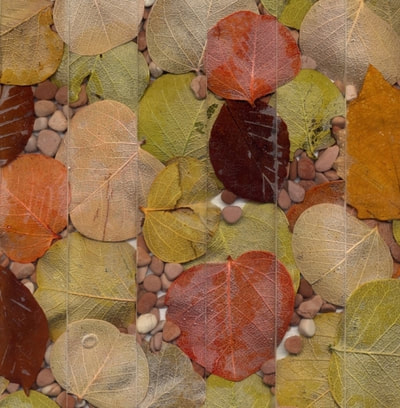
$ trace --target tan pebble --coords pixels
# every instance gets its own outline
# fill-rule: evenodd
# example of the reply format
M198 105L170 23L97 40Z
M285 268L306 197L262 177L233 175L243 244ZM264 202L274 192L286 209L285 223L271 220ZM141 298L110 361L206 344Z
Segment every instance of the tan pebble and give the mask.
M264 374L263 376L263 380L264 384L268 385L269 386L274 386L276 382L276 378L275 373L271 374Z
M325 177L330 181L335 181L340 179L340 178L335 170L329 170L325 172L324 173Z
M199 75L192 79L190 86L193 92L196 99L201 100L205 99L207 96L207 77L204 75Z
M298 184L306 191L307 191L311 188L315 186L315 182L312 180L300 180Z
M19 390L20 386L20 385L16 383L10 382L7 386L7 388L6 388L9 393L13 393Z
M78 99L76 101L69 103L69 106L72 108L77 108L86 105L88 101L88 98L86 88L87 88L86 84L82 84L78 95Z
M325 313L336 312L336 306L330 303L325 302L321 307L320 309L320 313Z
M53 84L50 80L46 80L43 82L38 84L38 85L35 90L34 96L38 99L45 100L50 100L54 98L58 88L55 84Z
M358 94L357 90L355 86L351 84L347 85L346 84L345 93L345 98L347 102L348 102L357 98Z
M146 33L143 29L142 31L140 31L137 37L137 42L138 50L142 52L143 51L147 48Z
M206 376L205 375L205 368L196 362L194 361L192 361L192 365L193 369L196 373L202 377Z
M144 0L144 3L145 7L150 7L154 4L155 0Z
M316 61L312 58L308 56L302 55L301 58L301 69L316 69L317 65Z
M160 320L157 324L155 328L149 333L152 335L153 335L157 333L162 331L165 324L166 320Z
M290 326L298 326L301 320L300 316L295 312L293 314L290 322Z
M57 132L47 129L45 129L41 131L40 130L37 141L37 146L40 151L45 155L52 157L54 157L58 149L61 142L61 139Z
M160 320L160 310L158 308L154 307L153 307L150 312L151 313L157 318L157 322L161 321Z
M305 299L313 296L314 292L312 287L306 279L302 278L300 280L298 291Z
M50 365L50 360L51 352L53 344L54 343L50 343L47 347L45 352L44 359L46 363L46 364Z
M39 117L43 117L48 116L52 114L56 111L56 106L54 102L47 100L39 100L34 103L34 107L35 115Z
M238 222L242 215L242 211L241 207L237 206L227 206L222 209L222 216L224 219L228 224L234 224Z
M143 286L147 291L156 293L161 290L162 286L160 277L157 276L153 274L151 274L146 276L143 282Z
M293 202L298 203L303 201L304 199L305 191L303 187L297 183L296 183L289 179L288 184L288 192L290 197Z
M33 294L34 293L36 289L34 283L30 281L26 281L28 282L24 282L24 286Z
M150 270L156 275L160 277L163 272L164 268L164 262L160 259L157 257L153 255L151 259L151 262L149 266Z
M148 266L140 266L142 267L138 267L136 273L136 281L138 284L143 283L144 280L148 270Z
M303 347L303 342L301 337L296 335L287 338L284 343L284 346L288 353L296 355L300 353Z
M137 266L141 267L142 266L148 266L151 262L151 258L148 252L147 252L140 246L138 246L137 249Z
M294 153L294 158L296 158L296 159L303 155L305 153L304 150L300 149L297 149Z
M156 317L152 314L151 313L148 313L140 315L137 319L136 324L137 333L144 334L148 333L155 328L158 322Z
M344 129L346 126L346 118L342 116L336 116L332 118L331 121L330 120L332 126L334 125L338 126L342 129Z
M272 374L276 372L276 360L274 359L270 359L266 361L265 361L261 367L261 371L265 374Z
M136 325L133 323L132 323L128 325L127 330L128 334L132 335L136 335Z
M295 302L294 307L297 308L303 301L303 297L300 293L296 293L295 298Z
M172 283L166 276L164 273L161 276L162 289L165 291L167 291L171 285Z
M319 172L323 172L327 171L331 169L339 154L339 147L337 144L326 149L320 153L318 158L315 164L315 169Z
M54 376L50 368L42 368L44 369L40 370L38 374L36 379L36 383L39 387L43 387L47 385L52 384L55 380Z
M72 396L74 395L69 394L65 391L62 391L57 397L55 401L61 408L74 408L75 406L76 399Z
M10 262L10 261L6 254L0 249L0 266L4 267L2 268L7 268L9 266Z
M168 280L171 281L175 280L183 271L184 269L182 265L178 263L166 263L164 268L164 272Z
M26 263L12 262L10 266L10 269L17 278L18 279L22 279L27 278L31 276L35 270L35 265L31 263Z
M167 320L164 326L163 331L163 340L167 342L170 342L176 339L180 336L181 332L180 328L174 323L170 321Z
M300 322L298 328L300 334L306 337L313 337L316 331L316 328L314 320L312 319L303 318Z
M49 127L54 130L60 132L64 132L67 128L68 126L68 122L64 114L61 110L56 110L49 119L48 122Z
M37 117L34 122L33 131L39 131L47 128L48 124L48 118L46 117Z
M148 253L150 252L149 248L148 248L144 238L143 234L138 234L136 241L137 247L141 247L144 251Z
M278 203L279 207L283 210L285 210L289 209L291 205L291 201L290 197L288 193L285 189L281 189L281 190L278 195Z
M149 343L149 347L151 351L151 352L155 353L154 352L158 351L155 346L155 338L153 335L150 339ZM162 344L162 341L161 342Z
M319 311L323 303L323 301L320 295L316 295L309 299L302 302L299 306L296 311L301 317L305 318L309 318L311 319L315 317Z
M152 60L151 59L147 49L142 52L142 53L145 59L147 64L149 65Z
M297 169L297 173L300 178L306 180L313 180L315 176L315 169L313 160L312 160L308 157L302 157L298 162Z
M62 390L59 384L55 382L52 383L41 388L41 393L50 397L56 397L60 394Z
M153 78L157 78L161 76L163 74L163 70L159 67L152 61L151 61L149 65L149 70Z
M137 311L140 315L141 314L149 313L155 305L157 301L157 297L155 293L149 292L145 292L137 301Z
M31 135L27 142L25 146L24 151L28 153L32 153L37 151L37 138L35 135Z
M64 105L68 104L68 88L67 86L63 86L57 90L55 97L56 100L59 104Z
M157 298L156 307L161 308L165 307L166 306L165 304L165 300L166 296L164 295L161 296Z
M74 114L74 110L69 106L67 105L63 105L62 110L63 113L67 119L71 119L72 118Z
M298 160L294 159L294 160L290 162L289 167L289 171L288 178L293 181L296 180L297 176L297 172Z
M221 195L221 199L224 203L229 205L233 203L237 198L237 195L234 193L226 189L222 191Z
M78 398L77 399L77 400L75 404L75 407L73 408L82 408L86 407L87 403L86 400Z
M329 181L326 176L322 173L320 172L316 172L314 181L317 185L327 183L325 182L329 182Z

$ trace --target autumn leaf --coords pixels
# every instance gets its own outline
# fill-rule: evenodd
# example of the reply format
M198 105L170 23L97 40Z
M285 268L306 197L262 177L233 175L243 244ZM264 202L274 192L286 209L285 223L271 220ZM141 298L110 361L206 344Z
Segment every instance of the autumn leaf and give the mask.
M52 11L52 1L42 0L2 0L0 12L0 33L1 53L0 82L5 84L22 85L29 85L41 82L51 76L56 70L62 58L63 44L61 38L50 28L53 22Z
M0 167L14 159L18 154L22 152L33 130L34 116L33 93L31 87L3 86L0 89Z
M59 234L67 225L67 204L68 195L67 172L66 167L53 158L35 154L25 154L4 167L0 168L0 247L12 260L20 262L31 262L42 256L50 246L53 240L59 238Z
M274 92L280 86L294 78L300 70L301 63L300 58L300 52L294 39L287 28L277 22L276 18L268 15L259 15L249 11L238 11L218 21L218 23L208 31L205 55L205 69L207 74L208 88L216 94L226 99L245 100L254 106L254 101L262 96Z
M28 397L23 391L17 391L12 393L8 395L3 399L0 400L0 408L15 408L19 407L28 408L59 408L59 405L49 397L45 395L41 392L30 390Z
M134 320L136 295L135 274L136 269L135 258L135 251L129 244L124 242L112 243L90 240L82 236L77 232L73 232L63 239L54 244L38 262L36 271L38 288L34 296L43 309L49 322L50 334L53 340L57 338L65 331L67 323L84 319L99 319L108 321L118 327L125 327Z
M289 139L286 125L277 115L275 110L264 102L257 101L254 107L243 101L227 101L221 110L213 126L209 143L210 158L216 175L228 190L232 191L240 197L263 202L274 202L286 176L286 167L289 161Z
M400 388L398 377L400 356L398 339L399 335L400 317L398 312L400 292L400 280L386 279L366 283L354 291L346 303L346 312L338 328L335 341L331 348L332 352L329 368L329 381L330 389L337 403L342 407L348 407L357 402L362 402L363 406L374 408L400 406Z
M399 126L400 106L400 91L391 86L374 67L370 66L362 89L358 98L351 103L348 110L347 118L346 161L350 163L346 180L347 198L348 203L357 209L359 218L374 218L382 220L400 219L400 195L399 186L400 170L397 159L400 154L400 135L392 131ZM375 121L369 121L372 113Z
M9 383L9 381L5 378L1 376L0 377L0 394L4 394L3 393L6 389Z
M95 55L103 53L117 46L125 43L131 40L137 36L144 9L144 0L56 0L54 8L54 22L57 32L72 52L82 55ZM73 11L79 9L79 13Z
M146 35L148 50L152 60L164 70L171 73L178 74L201 70L203 64L204 50L207 38L207 31L222 18L238 10L249 10L257 12L256 2L245 0L157 0L151 9L146 30Z
M258 371L264 361L274 357L275 347L283 337L288 327L293 311L294 294L292 281L286 269L272 253L261 251L251 251L243 254L235 260L230 258L224 263L209 263L195 266L187 270L174 281L167 292L166 301L168 307L166 319L180 326L181 334L177 340L177 344L187 355L212 373L232 381L239 381Z
M400 21L399 16L400 8L400 4L399 0L365 0L365 4L376 14L390 24L391 27L396 31L399 36L400 34Z
M61 387L99 408L138 406L146 394L149 382L149 370L145 355L140 346L136 342L135 336L122 333L113 325L104 321L92 319L77 321L69 324L66 332L59 337L53 346L50 358L50 367L54 376Z
M46 349L48 337L48 331L47 320L42 310L26 286L21 283L10 271L0 266L0 375L6 377L9 381L21 384L26 394L34 383L41 367Z
M373 280L391 277L393 270L393 261L388 247L381 237L376 227L372 229L353 216L348 214L343 206L332 204L317 204L302 212L294 227L292 245L297 266L304 277L313 287L314 291L326 301L338 305L344 306L346 300L354 290L363 283Z
M147 200L147 206L141 208L145 216L143 232L146 243L153 254L166 262L187 262L204 254L207 249L208 241L217 229L220 217L220 209L208 201L219 192L214 180L208 177L208 170L205 164L194 158L186 157L171 162L156 178L151 186Z

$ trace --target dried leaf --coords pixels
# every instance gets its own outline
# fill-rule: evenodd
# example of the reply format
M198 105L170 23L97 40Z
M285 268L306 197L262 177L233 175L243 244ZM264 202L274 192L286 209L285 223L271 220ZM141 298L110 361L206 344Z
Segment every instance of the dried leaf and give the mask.
M201 100L196 99L190 88L190 84L195 75L189 73L180 75L163 75L152 83L139 103L139 118L138 129L139 139L146 140L142 148L152 154L164 163L175 157L188 156L204 161L208 158L208 142L210 130L223 103L216 98L213 94L209 93L207 99Z
M302 213L295 224L292 243L295 260L300 271L316 292L326 301L338 305L344 305L351 292L364 283L373 280L391 277L393 270L393 261L389 249L379 234L377 227L371 229L356 218L348 214L343 206L332 204L319 204L311 207Z
M157 0L151 10L146 31L147 44L149 53L153 61L164 70L175 74L186 73L190 71L197 71L201 69L203 64L204 51L207 37L207 31L222 18L238 10L245 10L258 11L255 2L246 0Z
M69 132L65 140L68 152L62 150L58 152L56 158L68 164L71 187L71 197L70 214L72 222L78 231L89 238L106 241L121 241L135 237L139 230L142 217L138 207L144 204L151 183L155 177L164 167L158 160L138 147L136 130L137 122L136 116L127 106L115 101L105 100L86 106L74 115L69 124Z
M255 374L254 374L238 382L229 381L215 375L211 375L207 378L206 401L204 408L217 408L226 407L227 402L229 401L229 408L240 408L244 407L259 408L272 408L273 404L273 396L269 389L262 381L261 377Z
M43 393L31 390L28 397L23 391L14 392L0 401L0 408L59 408L59 405L50 398L44 395Z
M365 4L376 14L390 24L391 27L396 31L399 36L400 34L400 17L399 19L400 11L400 0L365 0Z
M14 159L18 154L22 152L33 130L34 116L33 93L31 87L18 87L2 86L0 89L0 166L4 165Z
M369 282L363 285L353 293L346 303L346 312L336 334L336 340L332 348L332 355L329 368L329 383L331 391L336 401L342 407L357 406L363 406L371 408L400 406L400 387L398 379L400 357L399 352L400 316L398 312L400 293L400 281L392 279Z
M4 394L3 393L6 389L9 383L9 381L5 378L1 376L0 377L0 394ZM1 401L0 403L1 405Z
M337 116L344 115L346 110L345 100L337 87L325 76L314 70L309 69L305 69L300 71L296 78L287 84L279 88L276 93L271 99L270 104L276 108L279 114L287 125L289 132L291 159L293 159L294 152L298 149L304 149L310 157L315 158L315 152L334 144L335 140L331 137L330 122L331 118Z
M276 200L278 192L281 188L286 176L286 167L289 161L289 137L286 125L277 115L275 110L264 102L258 100L254 107L245 102L237 101L227 101L221 110L213 126L209 143L210 158L216 175L226 188L243 198L264 202L272 202Z
M400 220L393 220L392 227L393 231L393 235L398 245L400 245Z
M0 247L12 260L20 262L31 262L42 256L50 246L53 240L59 238L59 234L67 225L67 201L69 193L66 167L56 160L42 155L34 154L25 154L4 167L0 169Z
M156 178L151 186L147 201L147 207L141 208L145 215L143 230L144 237L151 252L165 262L186 262L201 256L206 252L208 243L218 226L220 215L220 209L212 204L208 200L217 194L218 190L214 180L209 178L206 165L198 160L190 157L177 159L168 165Z
M192 364L189 358L176 346L172 344L163 343L161 350L157 353L152 353L149 349L145 342L144 347L145 354L149 365L150 381L148 391L146 397L140 404L138 408L155 408L159 407L168 408L174 408L178 407L193 408L200 407L205 398L205 382L201 376L194 372Z
M72 52L82 55L95 55L103 53L117 46L125 43L131 40L137 36L144 9L144 0L56 0L54 10L54 23L57 31L62 39L69 47Z
M134 249L128 243L108 243L86 239L76 232L54 244L38 262L36 271L38 288L35 293L35 297L45 312L49 323L51 338L56 339L65 331L67 323L84 319L99 319L108 321L118 327L125 327L134 320L136 295L135 274L136 269Z
M300 354L296 355L290 355L277 361L276 384L275 388L277 400L281 406L295 406L299 408L333 408L337 407L329 390L328 375L329 362L331 355L330 348L333 343L340 319L340 314L334 313L326 313L328 314L317 315L314 319L316 327L316 334L310 338L303 337L303 348Z
M1 56L0 77L0 82L5 84L24 85L29 85L44 81L55 72L62 58L63 46L62 39L50 28L53 22L52 13L52 1L42 0L2 0L0 12L0 52Z
M365 4L364 0L321 0L313 5L305 17L301 26L300 46L302 53L314 59L317 63L318 69L333 80L342 80L360 87L363 82L369 64L373 65L382 72L386 80L393 84L400 79L400 38L389 24L372 12Z
M122 333L113 325L104 321L92 319L87 319L69 324L66 333L62 334L53 346L50 361L50 367L58 383L65 389L90 403L98 408L125 407L137 407L146 394L149 383L149 369L143 350L136 343L135 336Z
M27 393L35 381L37 375L40 371L46 349L48 337L48 329L46 317L38 304L28 289L8 270L0 267L0 374L12 382L19 383Z
M281 86L295 77L299 71L301 65L300 52L294 39L287 28L280 24L274 17L267 15L259 15L249 11L238 11L218 21L218 23L208 31L205 58L205 65L209 89L223 98L248 101L253 106L256 99L275 91L277 87Z
M350 163L346 180L347 198L348 203L357 209L359 218L374 218L382 220L400 219L400 195L399 186L400 170L397 159L400 154L400 139L399 134L392 131L399 126L400 106L400 91L390 86L376 69L370 65L360 96L350 104L347 117L346 161ZM370 120L372 113L375 120Z
M167 312L167 319L180 326L181 334L177 340L177 345L190 357L212 373L232 381L239 381L258 371L264 361L274 356L275 346L284 336L293 313L294 299L293 284L288 272L272 253L261 251L251 251L243 254L235 260L230 258L224 263L209 263L195 266L187 270L176 279L169 288L166 296Z
M68 46L64 48L63 58L59 67L52 80L59 87L67 85L69 88L69 94L70 102L75 102L78 98L82 83L87 81L86 91L88 96L89 103L93 103L97 101L105 99L110 100L115 100L125 104L133 110L137 108L138 103L145 90L148 85L149 79L149 69L142 53L138 52L137 45L131 41L127 43L114 48L102 54L93 56L82 56L68 51Z

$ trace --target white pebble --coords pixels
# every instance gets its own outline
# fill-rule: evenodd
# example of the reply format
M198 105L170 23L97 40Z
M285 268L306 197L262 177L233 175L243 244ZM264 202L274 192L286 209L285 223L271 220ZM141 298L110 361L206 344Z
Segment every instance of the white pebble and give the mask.
M151 74L152 77L156 78L160 77L163 73L163 70L159 67L152 61L149 65L149 70Z
M144 0L144 3L145 7L150 7L154 4L155 0Z
M54 343L50 343L46 349L44 357L46 364L50 365L50 357L51 351L53 344Z
M138 317L137 321L136 322L136 326L137 332L143 334L148 333L155 328L158 322L156 316L151 313L147 313Z
M59 132L63 132L67 129L68 125L68 122L64 114L61 110L58 110L53 113L48 122L49 127L54 130Z
M306 337L313 337L316 331L316 327L313 319L302 318L300 322L298 328L300 334Z
M48 122L48 121L47 117L39 117L35 119L33 129L35 131L39 131L44 129L47 128Z
M345 95L346 101L350 101L357 98L358 95L356 87L353 85L347 85L346 88Z

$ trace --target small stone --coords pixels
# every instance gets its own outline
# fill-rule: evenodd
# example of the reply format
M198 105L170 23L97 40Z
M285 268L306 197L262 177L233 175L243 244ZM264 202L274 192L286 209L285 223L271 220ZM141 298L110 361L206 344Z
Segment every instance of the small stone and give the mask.
M54 376L50 368L42 368L44 369L40 370L38 374L36 379L36 383L39 387L43 387L47 385L52 384L55 380Z
M315 182L312 180L300 180L298 184L306 191L308 191L310 189L315 186Z
M300 185L296 183L289 179L288 184L288 193L292 201L296 203L302 202L304 200L305 192L304 188Z
M327 183L325 182L329 182L329 181L324 174L320 172L316 172L315 174L315 178L314 180L317 185Z
M309 283L308 281L303 278L301 278L300 281L298 291L303 297L304 298L309 298L313 296L314 292L312 287Z
M331 169L339 154L339 147L337 144L326 149L320 153L317 160L315 164L315 169L319 172L323 172L327 171Z
M156 334L157 333L162 331L165 324L166 320L159 320L156 326L150 333L152 335Z
M346 121L345 117L341 116L336 116L331 119L331 126L338 126L342 129L344 129L346 126Z
M299 31L295 29L290 29L290 33L296 42L297 43L298 43L299 37Z
M182 265L178 263L166 263L164 268L164 272L169 281L173 281L174 280L182 273L184 269Z
M7 386L7 388L6 388L9 393L13 393L19 390L20 386L20 385L16 383L10 382Z
M137 319L136 324L137 333L144 334L148 333L155 328L158 322L156 317L152 314L151 313L148 313L140 315Z
M291 319L290 324L290 326L298 326L301 320L301 317L295 312L294 312Z
M298 328L300 334L306 337L313 337L316 331L316 328L314 320L312 319L303 318L300 322Z
M161 276L162 290L167 291L171 285L172 283L166 276L164 273Z
M271 374L264 374L263 379L264 384L268 385L269 386L274 386L276 382L276 378L275 373Z
M26 145L25 146L24 151L27 153L32 153L37 151L37 138L35 135L31 135Z
M155 307L154 306L150 312L152 314L157 318L157 325L160 320L160 310L157 308Z
M151 274L146 276L143 282L143 288L150 292L156 293L161 290L162 287L161 278L153 274Z
M40 130L37 141L37 146L40 151L45 155L52 157L54 157L58 149L61 142L61 139L57 132L47 129L45 129L41 131Z
M298 292L295 296L295 300L294 307L297 308L303 301L303 296L299 293Z
M152 338L154 342L154 347L155 351L157 351L161 350L162 344L162 332L157 332Z
M138 297L137 306L137 312L140 314L150 313L150 312L154 306L155 306L157 301L157 297L155 293L149 292L145 292L139 299Z
M192 366L194 371L202 377L206 376L205 375L205 368L196 362L194 361L192 361Z
M163 74L163 70L159 67L152 61L151 61L149 65L149 70L153 78L157 78L161 76Z
M4 267L2 268L7 268L9 266L10 262L10 261L6 254L0 249L0 266Z
M196 99L201 100L205 99L207 96L207 79L205 75L199 75L192 79L190 86L193 92Z
M64 87L59 88L56 93L55 98L58 103L62 105L67 105L68 103L68 87L66 86L62 86Z
M57 397L62 391L61 387L56 382L52 382L54 383L45 386L40 389L41 393L50 397Z
M301 317L311 319L315 317L319 311L323 303L323 301L320 295L316 295L316 296L302 302L296 311Z
M78 95L78 99L76 101L68 103L71 108L77 108L83 106L87 104L88 100L86 89L86 84L82 84Z
M296 180L297 176L297 170L298 162L295 158L294 160L290 162L289 169L289 174L288 176L290 180Z
M221 213L225 221L229 224L234 224L239 221L242 215L242 211L241 207L237 206L227 206L225 207L224 207Z
M287 338L284 343L284 346L288 353L296 355L300 353L303 347L303 342L301 337L296 335Z
M32 294L34 293L36 289L35 285L30 281L28 280L25 282L22 281L24 285L31 293Z
M278 203L279 207L283 210L285 210L289 209L291 205L291 201L290 197L288 193L285 189L281 189L278 195Z
M329 170L325 172L324 173L325 177L330 181L335 181L340 179L338 178L340 178L335 170Z
M148 266L151 262L151 258L148 252L147 252L140 246L138 246L137 249L137 266L139 267L144 266Z
M143 234L142 233L137 235L136 241L137 247L141 247L145 252L149 253L150 251L148 247L147 246L146 242L145 242Z
M317 65L316 61L313 58L303 55L301 57L301 69L316 69Z
M57 91L58 87L49 80L45 80L44 82L38 84L38 85L35 90L34 96L38 99L43 100L50 100L54 98Z
M74 114L74 110L69 106L67 105L63 105L62 110L62 111L67 119L71 119L72 118Z
M16 277L16 278L21 280L22 279L27 278L31 276L35 270L35 265L31 263L24 263L12 262L10 266L10 269Z
M50 365L50 357L53 344L54 343L50 343L47 347L45 352L44 359L47 365Z
M315 170L314 163L310 158L306 157L302 157L298 162L297 169L297 173L300 178L306 180L313 180L315 176Z
M261 369L261 371L265 374L272 374L276 372L276 360L274 359L270 359L268 360L262 364Z
M146 32L143 30L141 30L138 35L137 38L137 42L138 50L142 52L143 51L147 48Z
M336 306L330 303L325 302L321 307L319 312L321 313L325 313L336 312Z
M64 114L61 110L56 110L52 115L48 121L48 124L50 128L54 130L60 132L64 132L67 128L68 126L68 122Z
M155 0L144 0L144 3L145 7L150 7L154 4Z
M137 267L136 276L136 282L139 284L143 283L144 280L146 276L148 270L148 266L143 266L141 267Z
M61 408L74 408L75 406L76 399L72 396L74 395L69 394L65 391L62 391L57 397L55 401Z
M155 306L159 308L162 308L166 306L165 301L166 297L167 296L163 295L159 297L158 296L157 301Z
M224 203L229 205L233 203L237 198L237 196L236 194L225 189L225 190L222 191L221 195L221 199Z
M156 275L160 277L164 270L164 262L160 259L157 257L153 255L149 267L152 272Z
M48 116L52 114L56 111L56 106L54 102L53 101L45 100L39 100L34 103L34 111L36 116L40 117L44 117Z
M354 85L348 84L350 85L346 85L345 92L345 98L347 102L348 102L357 98L358 94L356 87Z
M181 333L180 329L176 324L172 322L167 320L164 326L163 331L163 340L167 342L170 342L178 338Z
M46 117L37 117L34 122L33 131L39 131L47 128L48 124L48 118Z

